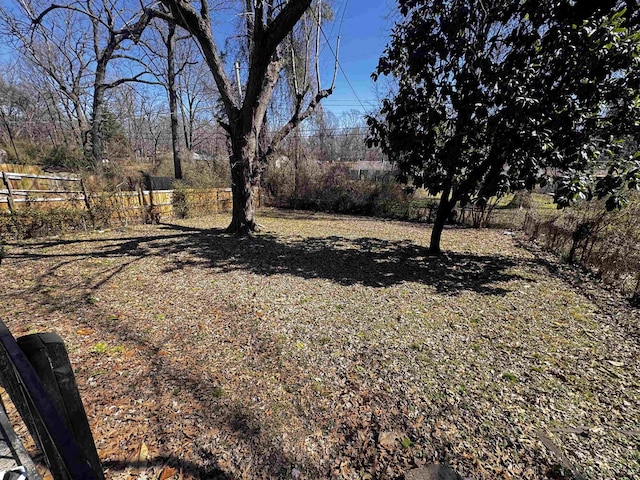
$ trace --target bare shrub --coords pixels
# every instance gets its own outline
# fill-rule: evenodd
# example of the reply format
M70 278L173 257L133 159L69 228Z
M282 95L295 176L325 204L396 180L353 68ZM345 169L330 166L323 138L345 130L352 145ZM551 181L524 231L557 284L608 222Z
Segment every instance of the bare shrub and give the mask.
M539 240L548 248L571 262L579 263L590 269L604 281L617 286L624 292L636 295L640 294L640 198L636 195L630 205L622 211L607 212L602 201L584 202L576 207L561 213L555 219L547 220L537 218L533 215L527 215L524 230L531 238Z
M30 207L26 207L13 213L6 212L0 214L0 236L18 239L33 238L47 236L58 235L65 232L82 230L86 230L89 223L89 217L86 211L69 208L60 208L42 209Z
M182 164L183 182L186 186L193 188L226 188L230 187L230 179L231 177L228 159L221 157L216 158L210 157L199 157L195 160L191 154L185 153ZM153 174L159 176L174 177L174 170L173 159L171 155L164 155L159 157L158 163L153 170Z

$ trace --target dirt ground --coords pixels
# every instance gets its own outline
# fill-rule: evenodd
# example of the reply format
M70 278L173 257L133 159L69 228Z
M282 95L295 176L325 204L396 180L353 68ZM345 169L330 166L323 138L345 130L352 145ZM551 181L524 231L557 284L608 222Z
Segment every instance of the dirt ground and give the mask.
M589 277L561 264L512 232L447 228L443 237L444 256L426 255L430 230L424 225L341 216L268 210L258 216L263 230L252 238L238 239L222 232L229 218L218 216L154 226L140 226L18 243L9 241L0 271L0 314L15 336L54 330L66 341L107 478L338 478L355 479L400 478L408 469L434 462L446 462L466 478L537 479L543 478L640 479L640 416L639 311Z

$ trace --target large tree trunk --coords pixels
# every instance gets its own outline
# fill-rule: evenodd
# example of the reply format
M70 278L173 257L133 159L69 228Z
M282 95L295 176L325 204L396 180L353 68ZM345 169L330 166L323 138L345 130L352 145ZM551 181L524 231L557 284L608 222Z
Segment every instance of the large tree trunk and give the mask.
M81 100L81 86L78 79L74 83L70 97L73 108L73 114L75 114L75 123L72 118L70 119L72 124L76 123L77 132L76 133L80 143L79 144L85 153L88 149L88 144L87 133L89 130L89 122L86 116Z
M91 152L92 166L97 169L101 169L104 149L104 129L105 106L104 102L106 89L105 85L106 75L106 68L107 64L104 60L97 63L94 84L94 93L92 106L91 125L90 135L91 139Z
M235 134L231 136L231 155L230 162L231 166L232 194L233 205L232 212L232 220L230 224L227 228L227 232L239 235L246 235L257 230L257 225L255 221L255 205L253 196L252 165L256 150L256 142L254 137L250 132L245 133Z
M249 68L246 78L245 88L237 93L225 70L223 58L218 49L211 27L211 18L207 1L200 2L199 12L189 1L175 0L161 0L167 11L151 11L154 16L179 24L195 37L214 79L228 119L222 124L230 136L233 203L232 221L227 230L241 235L256 230L253 187L259 176L261 167L274 153L280 141L314 111L321 100L331 94L334 87L321 91L318 78L318 91L311 99L306 109L302 109L303 96L299 97L294 115L273 137L266 151L259 151L258 141L269 101L284 65L281 44L311 4L313 0L290 0L279 5L263 0L252 2L247 1L246 20Z
M179 144L177 100L176 75L174 58L175 46L175 32L176 26L172 22L167 25L169 29L166 43L167 49L167 59L168 89L170 112L172 143L174 166L174 177L179 180L183 178L182 169L181 154Z
M96 88L94 95L91 128L91 150L92 166L95 168L101 168L104 149L104 134L103 130L104 118L104 90L101 88Z
M439 203L432 231L430 242L429 252L433 254L439 254L441 251L440 245L442 233L447 220L450 216L454 205L455 205L455 200L450 198L451 188L448 184L444 189Z

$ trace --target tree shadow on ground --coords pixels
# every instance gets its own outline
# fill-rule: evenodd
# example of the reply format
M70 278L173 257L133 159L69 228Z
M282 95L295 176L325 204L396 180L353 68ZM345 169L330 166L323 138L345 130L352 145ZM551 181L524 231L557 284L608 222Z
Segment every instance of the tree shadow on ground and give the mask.
M200 268L221 272L246 271L259 275L292 275L300 278L327 280L343 286L359 285L376 288L392 286L407 282L416 282L433 287L437 292L452 295L467 291L488 295L501 295L509 291L504 283L521 277L512 272L523 261L505 256L453 253L437 256L428 255L426 247L407 240L383 240L369 237L351 238L336 236L307 238L278 236L270 233L262 233L248 238L238 238L215 229L205 230L166 224L159 227L155 235L92 238L88 240L56 239L29 243L28 248L9 250L7 257L14 260L51 259L53 264L42 276L53 274L63 266L78 260L89 258L120 260L95 270L91 279L82 280L78 287L97 289L108 280L117 281L118 274L134 262L151 256L168 271L179 269ZM231 399L218 399L215 385L206 373L186 368L178 359L158 355L163 342L149 339L134 325L123 324L115 325L105 320L101 327L128 344L134 344L151 359L150 379L159 402L166 387L178 387L187 392L203 407L216 412L215 418L203 418L202 429L224 428L238 437L267 477L280 478L289 474L288 470L293 464L313 478L321 478L323 472L310 462L302 465L288 454L279 443L259 428L266 423L250 406ZM180 458L167 459L166 464L181 467L199 478L231 478L216 460L216 453L203 446L198 455L202 463L197 465ZM124 470L132 466L124 460L105 465L114 470ZM165 438L171 432L165 432L162 421L154 423L158 438ZM109 311L105 310L99 318L109 319ZM266 354L278 358L278 352ZM40 281L35 288L46 285Z
M181 356L170 356L161 354L162 350L176 343L172 335L153 340L139 330L137 325L124 322L114 323L103 320L100 325L104 332L108 332L149 358L150 369L146 379L151 387L151 398L156 406L163 405L163 395L168 391L179 389L181 395L191 397L201 412L215 412L215 415L200 415L197 427L200 437L194 438L184 434L184 442L191 442L197 459L195 463L180 456L157 457L146 462L146 468L167 465L181 469L192 478L227 480L236 477L227 472L230 466L220 463L220 452L207 436L209 431L222 431L225 445L231 443L233 449L241 449L245 460L252 458L251 468L261 473L262 478L289 478L294 465L310 478L322 478L326 476L317 466L301 458L295 459L283 449L282 443L271 436L267 427L268 419L260 417L258 412L242 401L220 394L220 386L215 379L216 371L202 370L191 363L185 364ZM149 414L150 424L157 439L166 439L180 435L180 425L168 425L162 414L167 410L159 409ZM112 470L123 471L138 467L144 469L145 465L137 465L135 461L116 460L103 462L103 466ZM267 364L281 355L277 348L261 352L253 352L253 356L258 356ZM251 337L255 332L244 332L243 337Z
M156 467L161 468L168 466L180 470L183 475L187 474L187 478L211 479L220 480L229 480L233 478L227 474L222 470L215 467L204 467L174 456L167 456L165 457L156 457L149 459L145 462L127 461L120 460L103 462L103 468L107 469L111 472L123 472L129 470L138 471L144 471L147 469Z
M453 294L468 291L490 295L504 295L508 290L501 284L521 277L509 271L520 263L511 258L498 255L480 255L452 252L436 256L430 255L425 247L407 240L383 240L370 237L350 238L338 236L303 238L294 237L284 238L268 233L239 238L217 229L203 230L175 225L163 224L159 235L95 240L95 248L84 240L49 241L31 245L30 251L7 254L9 258L29 258L76 257L81 254L90 257L124 257L129 259L155 256L164 258L166 272L189 267L210 268L224 272L242 270L265 276L278 275L292 275L307 279L325 279L344 286L359 285L370 287L387 287L406 282L417 282L434 287L438 293ZM86 245L81 253L66 252L60 253L43 251L36 246L73 246L74 242Z

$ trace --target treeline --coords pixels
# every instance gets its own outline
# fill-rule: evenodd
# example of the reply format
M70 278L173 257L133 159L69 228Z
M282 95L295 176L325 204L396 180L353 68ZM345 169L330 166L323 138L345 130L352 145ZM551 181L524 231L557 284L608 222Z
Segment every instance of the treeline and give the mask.
M0 72L0 110L1 114L0 147L7 154L0 160L6 163L33 164L59 170L96 173L83 147L83 138L88 134L60 98L62 92L49 82L44 82L24 58L19 58L10 80L5 72ZM175 174L172 153L171 121L167 103L158 101L158 92L150 87L125 83L113 89L107 99L103 129L104 151L100 170L120 182L129 174L136 174L140 170L147 170L154 174L171 177ZM356 109L337 116L325 109L319 108L304 126L291 133L281 144L280 155L269 163L263 185L275 192L283 188L276 179L295 168L299 178L309 177L324 164L341 163L345 169L358 162L384 162L384 157L378 149L367 148L365 141L367 132L363 117ZM215 91L193 93L182 84L186 91L180 97L182 142L183 180L196 187L215 187L228 186L230 178L226 135L208 109L216 100Z
M201 180L207 169L218 168L229 159L229 133L219 123L225 116L222 107L223 100L203 55L203 49L184 28L149 14L149 10L125 1L98 0L79 4L16 3L12 8L0 7L0 39L7 46L0 74L0 146L7 154L5 161L77 171L87 170L117 174L119 164L136 164L130 170L136 171L141 163L155 172L182 179L182 169L189 170L192 178ZM325 161L360 161L379 153L365 149L366 128L362 112L350 111L338 117L318 105L304 124L292 130L279 149L284 156ZM291 33L291 44L281 48L288 58L295 57L295 65L286 67L269 103L264 130L259 141L266 146L289 117L295 90L304 88L307 96L314 92L310 85L319 82L310 63L315 54L314 47L322 47L315 19L316 12L306 14ZM246 54L244 41L231 35L225 46L226 65L233 72L233 59L237 59L239 76L230 76L231 81L240 80L232 89L244 91ZM228 20L241 38L249 27L235 21L237 7L216 6L216 15ZM323 24L333 17L330 4L317 2L320 9ZM202 163L194 166L181 165L194 159Z

